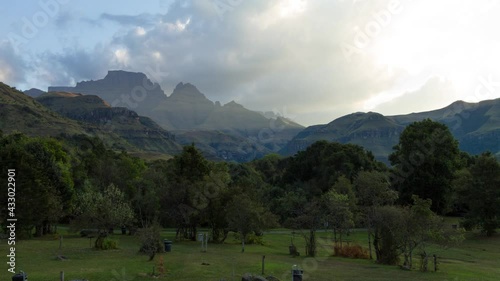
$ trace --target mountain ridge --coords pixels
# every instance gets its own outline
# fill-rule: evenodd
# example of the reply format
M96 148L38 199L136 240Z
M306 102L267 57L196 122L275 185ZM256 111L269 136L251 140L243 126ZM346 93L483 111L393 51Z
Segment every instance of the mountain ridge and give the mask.
M113 108L97 96L88 96L70 93L45 93L34 99L23 93L3 83L0 83L0 129L7 134L18 132L24 133L30 136L60 137L84 135L92 137L98 137L111 148L117 150L125 150L131 153L155 157L166 158L181 151L181 146L175 142L173 135L164 130L150 119L138 115L134 112L124 108ZM95 118L90 121L89 116ZM100 111L101 115L95 114ZM74 116L64 116L70 114Z
M189 144L194 142L202 147L207 147L206 152L210 158L219 155L236 155L234 159L228 160L249 159L249 153L259 155L279 151L293 136L305 127L281 116L266 117L263 113L247 109L242 105L232 101L222 105L218 101L214 102L209 99L193 84L180 81L168 97L159 85L150 81L144 73L110 70L103 79L78 82L75 87L49 87L49 92L70 92L88 95L97 95L114 107L125 107L153 120L165 129L174 133L183 144ZM226 142L224 147L232 149L220 151L221 146L208 140L219 139L221 133L229 136L222 139ZM248 143L253 151L245 154L240 147L240 143ZM199 135L210 136L205 139L193 133L193 130L204 131Z
M304 149L314 142L320 140L335 141L343 143L351 143L360 145L371 151L378 160L388 163L388 156L392 151L392 147L398 143L399 136L408 124L428 118L447 125L452 133L458 141L461 149L472 154L477 154L488 150L499 156L500 152L500 98L472 103L461 101L456 101L443 108L428 111L406 114L385 116L375 112L357 112L340 117L326 124L309 126L293 138L279 153L286 155L292 155L299 151Z

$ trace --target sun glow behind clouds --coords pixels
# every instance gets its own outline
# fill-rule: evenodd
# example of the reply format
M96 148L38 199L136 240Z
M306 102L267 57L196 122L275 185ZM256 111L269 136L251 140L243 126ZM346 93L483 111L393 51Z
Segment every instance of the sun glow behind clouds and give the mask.
M306 5L306 1L304 0L286 0L279 3L279 14L281 18L290 17L299 14L305 11Z
M123 66L127 66L129 61L129 55L127 50L125 49L118 49L114 52L115 58L117 63Z
M142 36L146 34L146 30L142 27L137 27L135 31L138 36Z
M370 54L378 66L397 71L394 75L400 75L406 81L413 81L418 80L422 83L431 77L439 77L452 83L457 93L436 93L436 95L448 95L452 98L472 101L475 89L480 85L480 77L492 75L497 82L500 78L500 71L491 62L498 64L500 57L498 50L497 28L500 21L489 13L484 14L492 9L498 9L500 1L482 0L474 1L460 0L462 1L444 0L438 1L423 0L401 2L403 6L401 14L393 15L388 25L383 27L378 36L372 39L372 43L365 51ZM378 104L387 102L401 94L383 92L365 102L365 109L371 109ZM489 98L500 97L500 88L497 93Z
M4 72L4 69L2 68L0 68L0 81L5 81L7 80L7 76Z

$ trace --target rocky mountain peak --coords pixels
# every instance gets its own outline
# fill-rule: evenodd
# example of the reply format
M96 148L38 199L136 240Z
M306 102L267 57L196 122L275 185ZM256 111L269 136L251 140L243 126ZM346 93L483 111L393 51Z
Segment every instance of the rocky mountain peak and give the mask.
M189 83L185 83L181 82L176 85L176 86L169 98L175 100L200 101L209 101L204 94L199 91L195 86Z
M91 80L89 81L84 81L77 83L76 88L93 88L97 86L103 87L124 88L130 88L136 86L146 84L151 86L153 82L149 80L145 74L140 72L131 72L120 70L110 70L104 78L96 81Z
M242 105L237 103L233 100L232 101L224 105L224 107L229 108L245 108Z

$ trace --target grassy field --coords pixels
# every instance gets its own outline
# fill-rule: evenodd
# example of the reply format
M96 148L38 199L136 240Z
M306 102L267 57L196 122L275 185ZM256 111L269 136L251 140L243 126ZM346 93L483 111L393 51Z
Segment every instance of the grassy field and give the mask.
M241 247L237 241L232 238L224 245L208 244L208 253L202 253L199 242L174 242L172 252L158 255L153 262L148 262L146 256L138 254L139 243L137 237L116 234L112 237L119 241L119 250L97 251L90 248L89 239L66 233L63 228L63 241L62 254L69 259L62 261L55 259L59 251L59 241L56 236L18 242L16 249L17 269L21 269L28 273L30 281L57 281L61 270L65 272L65 280L87 279L91 281L173 280L240 280L244 273L260 274L262 258L265 254L265 274L277 277L281 280L291 280L290 272L292 265L298 265L305 271L303 280L406 280L439 280L443 281L482 280L500 280L500 236L488 238L475 234L468 234L468 239L458 248L443 249L435 247L430 249L430 253L436 253L439 258L439 271L435 272L404 271L395 266L387 266L379 265L369 260L359 260L331 257L331 245L325 232L318 233L321 244L318 258L298 257L288 256L288 246L292 236L289 230L276 230L264 236L265 245L247 245L245 254L240 252ZM0 250L3 267L0 277L1 281L10 281L12 275L7 270L7 240L0 240ZM153 278L148 276L158 264L160 257L163 257L167 274L160 278ZM366 232L360 230L347 237L351 241L366 245ZM300 252L304 253L304 240L296 235L294 241ZM164 231L163 238L174 239L174 232Z

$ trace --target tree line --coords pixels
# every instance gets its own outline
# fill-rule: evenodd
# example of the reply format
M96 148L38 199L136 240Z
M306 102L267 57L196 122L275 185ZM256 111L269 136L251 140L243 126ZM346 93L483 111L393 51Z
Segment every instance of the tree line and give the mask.
M175 227L177 239L196 240L199 227L209 228L212 243L223 243L231 231L238 234L244 251L245 243L259 242L264 230L280 226L294 229L306 240L306 255L315 256L317 252L316 231L325 228L332 232L337 249L341 249L345 238L352 228L366 228L369 252L380 263L397 264L402 256L404 264L411 269L414 253L418 252L425 266L428 258L426 247L429 243L454 244L463 239L461 228L452 229L443 222L442 215L451 214L463 217L461 225L468 230L479 228L488 236L493 235L500 224L500 165L492 153L473 156L459 150L458 143L445 125L428 119L410 124L404 131L390 156L391 168L375 160L373 154L356 145L319 141L293 156L285 158L274 154L246 163L209 162L194 145L185 146L180 154L168 160L145 161L122 151L112 150L99 139L82 135L51 138L31 137L18 133L0 136L1 182L7 182L7 169L15 168L17 172L16 215L20 229L26 238L53 233L58 223L71 223L76 229L93 228L102 231L122 227L142 231L143 246L154 252L160 248L158 227ZM0 218L2 226L6 225L7 211L7 192L1 192Z

